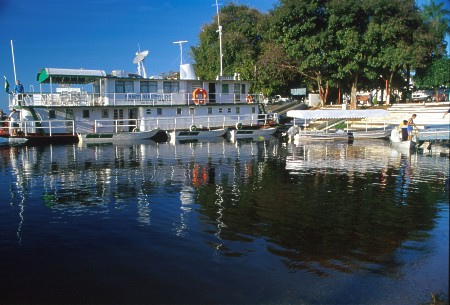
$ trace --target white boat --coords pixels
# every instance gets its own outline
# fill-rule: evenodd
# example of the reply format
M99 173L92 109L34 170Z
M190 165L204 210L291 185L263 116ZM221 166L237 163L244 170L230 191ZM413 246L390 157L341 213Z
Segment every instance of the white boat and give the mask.
M225 129L240 124L251 126L263 126L269 114L261 114L257 103L247 101L257 101L259 96L254 94L252 99L247 98L250 85L248 81L241 80L238 76L232 77L222 77L216 80L201 81L194 77L175 79L145 78L136 74L114 71L108 75L103 70L69 69L58 69L44 68L38 75L40 92L29 92L19 99L17 96L10 97L10 106L20 110L19 128L28 139L41 138L66 139L77 140L77 135L123 133L137 129L143 132L152 131L158 129L169 132L176 131L178 137L193 126L202 126L209 129ZM271 119L277 119L277 114L270 113ZM197 95L198 88L202 88L201 94Z
M157 129L154 130L141 132L141 131L113 133L94 133L78 134L79 141L86 143L96 143L119 142L123 142L140 140L151 139L160 131Z
M402 139L402 135L401 128L396 128L391 131L390 137L390 141L392 145L393 146L400 149L410 149L415 147L418 140L417 137L417 132L413 133L411 140L404 140Z
M339 140L352 141L356 139L387 139L391 131L391 128L386 126L382 128L373 129L349 130L349 119L358 119L378 117L385 117L389 116L389 112L384 110L292 110L287 112L287 116L294 118L294 125L287 132L288 139L299 141L303 140L310 141L323 140L334 141ZM306 127L307 126L306 122L310 122L314 120L345 120L347 127L345 131L341 129L331 133L329 130L333 125L328 125L328 121L327 122L327 127L322 130L307 130ZM296 125L296 120L304 122L302 131L300 126Z
M191 128L191 130L176 130L168 132L171 142L185 140L200 140L211 139L219 137L223 137L227 132L228 130L227 128L209 129L197 129Z
M250 128L234 129L229 131L231 140L232 139L249 138L253 138L263 136L261 137L267 136L274 135L277 130L277 127L261 127L259 128Z

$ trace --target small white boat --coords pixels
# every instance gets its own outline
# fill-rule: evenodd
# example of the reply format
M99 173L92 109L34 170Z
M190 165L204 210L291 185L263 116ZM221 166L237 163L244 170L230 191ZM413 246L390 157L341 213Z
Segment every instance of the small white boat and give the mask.
M155 130L147 131L124 132L112 133L96 133L78 134L79 141L87 143L104 143L115 142L134 141L139 140L150 139L156 135L159 131L159 129L153 129Z
M219 129L206 129L184 130L176 130L168 132L169 137L171 142L179 140L189 140L206 139L213 138L222 137L227 133L228 129L229 128L221 128Z
M402 140L402 133L400 129L396 128L391 131L390 140L391 143L394 147L402 149L408 149L413 148L416 146L417 140L417 133L413 134L413 136L411 140Z
M246 138L253 138L261 136L266 136L273 135L277 131L277 127L260 127L256 128L246 128L229 130L230 137L231 139Z
M392 129L388 128L357 130L353 131L349 129L349 119L356 119L380 117L385 117L389 115L389 112L382 110L290 110L287 114L288 117L294 118L294 125L287 132L287 136L291 139L299 141L300 140L314 141L317 140L339 140L352 141L356 139L381 139L388 138ZM296 124L295 120L302 120L305 122L304 126L306 126L306 121L317 120L329 120L332 119L334 120L339 119L346 120L347 124L346 131L342 130L338 130L335 132L329 132L328 128L328 121L326 130L314 131L301 131L301 128Z

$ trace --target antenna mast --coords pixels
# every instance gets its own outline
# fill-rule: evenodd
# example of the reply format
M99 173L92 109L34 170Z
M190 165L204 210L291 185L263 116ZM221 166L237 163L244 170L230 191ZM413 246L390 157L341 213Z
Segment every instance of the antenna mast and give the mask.
M172 43L177 44L181 45L180 46L180 67L183 63L182 62L183 56L183 52L182 45L183 43L187 43L189 41L177 41Z
M14 53L13 40L11 40L11 44L12 58L14 73L14 77L16 83L17 80L16 73L15 58Z
M220 57L220 75L218 76L223 76L223 65L222 61L223 57L222 48L222 27L220 24L219 9L219 5L217 1L217 0L216 1L216 5L215 3L217 15L218 28L217 32L219 33L219 39Z

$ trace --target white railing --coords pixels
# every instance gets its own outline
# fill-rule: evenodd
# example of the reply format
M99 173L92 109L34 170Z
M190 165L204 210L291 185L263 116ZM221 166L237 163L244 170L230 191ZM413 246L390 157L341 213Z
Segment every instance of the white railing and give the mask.
M177 118L154 118L141 120L139 125L141 130L150 130L158 128L162 130L170 130L189 129L193 124L198 128L223 128L236 126L239 122L244 126L255 126L268 124L272 122L278 122L277 114L252 114L250 115L225 115L203 116L175 117Z
M30 134L39 134L41 133L47 136L52 136L55 134L69 134L76 135L75 126L75 122L72 120L54 120L32 121L25 120L21 121L15 121L13 126L11 121L0 121L0 125L2 129L2 133L8 133L9 135L23 133L23 135L27 136Z
M26 93L12 96L10 100L10 105L14 107L19 106L45 106L50 107L87 106L162 106L185 105L195 105L192 93L172 93L168 94L160 93L110 93L103 95L96 93L76 92L46 93ZM208 96L204 104L199 103L199 106L206 106L211 103L218 104L231 104L251 102L255 103L262 100L261 95L227 94L213 94L212 96ZM251 99L247 98L251 95Z

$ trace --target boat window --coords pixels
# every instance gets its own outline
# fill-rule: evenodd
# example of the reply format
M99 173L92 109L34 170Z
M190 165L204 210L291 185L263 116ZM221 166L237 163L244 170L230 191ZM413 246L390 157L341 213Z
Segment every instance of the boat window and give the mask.
M109 117L109 113L108 109L103 109L102 112L102 118L108 118Z
M118 93L133 93L134 91L133 82L131 81L120 81L116 80L115 83L115 92Z
M252 107L252 113L256 113L256 108L254 107Z
M143 93L157 93L157 82L155 81L141 81L140 84L140 92Z
M245 91L246 87L245 84L241 84L241 94L245 94L246 90Z
M237 83L235 84L234 85L234 92L235 102L238 102L240 99L240 90L241 84Z
M195 108L191 107L189 109L189 115L194 115L195 113Z
M163 89L164 93L179 93L179 83L177 82L163 82Z
M146 114L151 115L152 113L151 108L147 108L146 110Z
M229 107L227 110L228 113L231 113L232 111L231 107L230 109Z
M83 118L89 118L90 117L89 112L89 110L83 110L82 113Z
M182 108L181 107L177 107L177 115L181 115L182 113Z
M218 113L223 113L223 109L221 108L219 108L218 111Z
M240 107L236 107L235 112L236 110L236 114L240 114Z
M157 110L157 115L162 115L162 108L158 107Z
M96 93L100 93L100 85L97 81L97 83L94 83L93 86L93 92Z
M55 119L56 117L56 111L54 110L49 110L48 117L49 115L49 119Z
M222 84L222 94L229 94L229 84Z
M212 108L213 107L208 107L208 114L212 114L213 113Z

